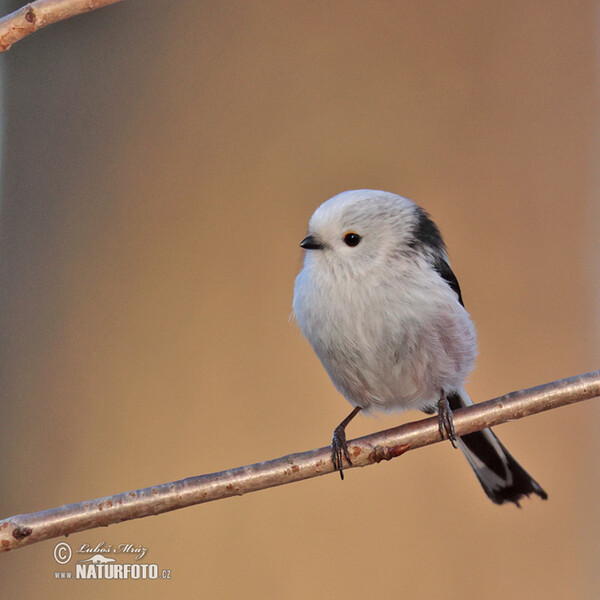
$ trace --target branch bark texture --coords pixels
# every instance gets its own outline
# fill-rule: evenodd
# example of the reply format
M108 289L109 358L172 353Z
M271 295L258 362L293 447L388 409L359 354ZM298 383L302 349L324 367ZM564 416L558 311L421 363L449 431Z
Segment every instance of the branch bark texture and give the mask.
M281 485L334 472L330 456L330 447L324 447L315 450L293 454L268 461L211 474L203 475L79 503L67 505L35 513L14 516L0 521L0 551L6 551L44 540L137 518L163 513L185 507ZM455 434L462 435L555 408L600 396L600 370L513 393L454 412ZM406 452L441 441L436 416L351 440L348 444L353 463L352 468L365 466L394 458Z
M0 53L9 50L13 44L40 29L46 26L120 1L121 0L36 0L0 19Z

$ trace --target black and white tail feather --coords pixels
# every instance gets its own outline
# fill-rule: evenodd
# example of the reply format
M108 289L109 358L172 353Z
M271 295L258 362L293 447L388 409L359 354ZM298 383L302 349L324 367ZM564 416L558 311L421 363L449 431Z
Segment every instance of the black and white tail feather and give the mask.
M520 499L533 493L545 500L548 496L544 490L523 468L513 457L496 436L491 429L485 429L457 438L458 444L473 469L487 496L496 504L512 502L519 506ZM452 393L447 397L452 411L474 404L464 390L457 393Z

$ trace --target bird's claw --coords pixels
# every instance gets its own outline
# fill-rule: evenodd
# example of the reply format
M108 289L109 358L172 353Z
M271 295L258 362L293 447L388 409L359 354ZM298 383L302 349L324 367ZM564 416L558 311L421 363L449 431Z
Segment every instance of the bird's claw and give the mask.
M448 400L445 394L442 394L438 403L438 426L441 438L443 439L447 438L451 443L454 448L458 448L456 443L457 437L454 427L452 413Z
M340 425L334 431L331 447L331 459L335 470L339 471L341 479L344 480L343 469L343 459L345 457L349 465L352 466L352 462L350 458L349 452L346 440L345 428Z

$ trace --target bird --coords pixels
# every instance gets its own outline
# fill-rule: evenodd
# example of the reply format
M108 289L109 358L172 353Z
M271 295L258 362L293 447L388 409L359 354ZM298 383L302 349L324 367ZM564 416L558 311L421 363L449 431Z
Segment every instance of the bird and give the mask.
M331 445L331 461L343 480L344 459L351 465L345 430L357 413L420 411L430 415L437 412L440 435L462 450L487 496L496 504L511 502L519 506L522 498L533 493L545 500L548 494L513 457L489 428L457 437L454 430L452 411L473 404L463 385L474 367L477 351L477 338L474 324L465 307L459 283L451 268L446 247L439 229L427 212L412 201L397 194L378 190L358 189L343 192L327 200L317 208L309 221L307 234L299 244L305 251L303 264L294 284L293 313L301 331L312 347L336 388L353 407L352 412L335 428Z

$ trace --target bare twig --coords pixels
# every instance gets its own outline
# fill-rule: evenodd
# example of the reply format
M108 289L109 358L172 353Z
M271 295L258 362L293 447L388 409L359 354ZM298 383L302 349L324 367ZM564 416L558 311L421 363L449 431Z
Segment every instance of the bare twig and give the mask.
M9 50L13 44L34 32L46 26L120 1L121 0L36 0L0 19L0 53Z
M188 478L178 481L25 515L17 515L0 521L0 551L6 551L44 540L123 521L158 514L193 505L302 480L333 472L329 446L315 450L289 455L281 458L211 474ZM456 434L462 435L565 405L600 396L600 370L513 393L457 411L453 415ZM409 449L415 449L441 441L437 419L433 417L372 434L349 442L353 467L362 467L399 456Z

